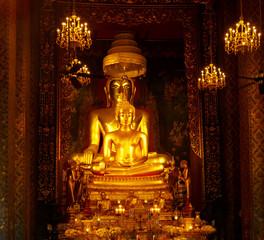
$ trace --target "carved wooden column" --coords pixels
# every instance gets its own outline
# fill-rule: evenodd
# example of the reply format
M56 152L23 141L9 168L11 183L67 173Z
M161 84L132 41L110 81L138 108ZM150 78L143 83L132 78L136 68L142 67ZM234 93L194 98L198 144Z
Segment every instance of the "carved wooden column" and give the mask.
M240 144L239 121L239 81L242 81L237 78L238 74L238 57L233 54L227 54L224 49L224 42L223 37L230 27L233 27L238 20L239 16L236 14L237 10L237 2L225 0L219 3L218 13L219 19L219 37L218 35L219 43L219 62L226 74L226 86L220 93L220 108L221 130L221 155L223 170L223 203L229 207L224 209L223 215L225 219L225 224L223 228L222 235L228 237L230 239L242 239L241 228L241 218L240 214L241 208L241 201L240 170L240 155L239 150Z
M56 174L56 99L57 75L55 67L56 65L56 37L55 14L55 4L54 0L45 0L41 9L40 24L40 67L39 96L39 127L38 131L39 135L39 148L38 171L38 200L46 202L54 202L56 194L55 192Z
M37 89L38 76L37 63L38 55L36 39L37 29L31 25L36 20L37 6L30 1L12 0L9 1L2 1L0 5L1 27L1 59L0 63L1 89L0 100L1 108L0 112L1 120L1 150L0 155L1 159L0 168L0 239L34 239L34 231L35 223L34 214L36 205L35 196L36 183L35 178L37 130Z
M241 88L239 92L240 128L240 153L241 175L241 196L242 218L242 227L243 239L264 239L264 212L263 208L264 200L263 196L264 194L264 171L263 167L264 161L264 123L264 96L259 90L258 84L254 84L250 86ZM249 55L239 55L238 60L238 77L254 77L257 75L259 70L263 70L263 56L264 50L262 37L262 44L255 52ZM243 4L244 14L245 19L250 19L250 23L256 25L256 28L259 29L260 15L259 9L260 5L260 1L254 1L250 0ZM239 80L239 86L241 87L250 82L241 78ZM263 23L263 14L262 16L262 25Z
M219 117L218 113L219 109L218 95L218 91L214 89L210 90L205 90L203 93L203 114L204 136L204 170L205 192L205 201L207 206L211 202L215 202L218 198L222 196L222 178L220 168L220 134ZM213 64L217 65L216 60L217 32L217 18L216 14L212 12L213 8L208 4L205 9L203 21L203 44L204 52L205 66L209 65L211 60L210 53L212 47L212 58ZM213 44L210 47L210 42ZM212 37L211 41L210 41L210 37Z

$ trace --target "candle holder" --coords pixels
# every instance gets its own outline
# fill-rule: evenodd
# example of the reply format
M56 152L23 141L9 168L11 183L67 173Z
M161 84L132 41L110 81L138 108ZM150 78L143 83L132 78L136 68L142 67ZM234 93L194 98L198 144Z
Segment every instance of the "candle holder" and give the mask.
M121 204L118 206L119 207L115 209L115 213L116 215L120 215L124 214L125 210L125 208L123 208Z

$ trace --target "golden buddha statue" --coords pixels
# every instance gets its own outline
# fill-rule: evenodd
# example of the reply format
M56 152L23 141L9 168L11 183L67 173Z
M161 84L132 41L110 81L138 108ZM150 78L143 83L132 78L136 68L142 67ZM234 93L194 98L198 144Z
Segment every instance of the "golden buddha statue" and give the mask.
M91 112L88 119L88 140L89 146L84 152L84 156L83 163L87 164L91 164L93 161L93 155L97 154L99 150L100 140L100 134L104 138L105 134L111 132L118 130L119 124L115 116L115 109L118 103L123 101L127 101L132 102L136 90L134 85L134 81L125 77L117 79L118 78L108 78L105 89L107 100L107 108L96 109ZM147 111L140 109L136 109L135 118L133 122L133 129L143 132L148 136L149 128L149 116Z
M113 46L112 51L104 60L104 72L108 76L106 84L104 88L107 100L107 106L104 108L91 110L86 123L88 147L81 153L76 153L69 156L66 160L69 164L72 161L80 162L79 169L84 172L84 182L92 203L97 202L94 207L101 210L99 212L109 213L109 206L110 202L121 201L125 201L127 208L144 209L143 200L155 198L155 191L158 190L159 205L163 210L166 198L168 205L172 198L168 181L168 176L174 167L169 165L171 160L168 155L155 152L149 152L149 138L152 131L150 122L150 116L146 110L133 107L133 101L136 90L134 79L140 74L144 74L146 69L146 62L144 57L137 50L132 55L131 51L135 48L134 43L128 48L122 45L122 40L117 38L117 43ZM124 43L133 41L130 39L125 39ZM161 197L161 191L163 192L165 197ZM71 178L69 178L68 186L71 182ZM110 199L106 199L106 193ZM75 198L75 191L72 198ZM129 48L129 52L124 52Z
M81 153L75 153L68 157L67 161L78 159L80 166L84 171L88 191L91 193L91 199L98 199L98 194L103 191L107 192L111 196L111 200L124 200L127 191L133 190L137 192L137 195L143 194L138 191L144 191L144 198L149 199L153 199L155 189L169 193L169 187L166 177L166 170L170 163L170 159L168 155L155 152L149 152L149 137L152 132L149 113L144 109L134 108L133 101L136 90L134 79L140 74L144 74L146 70L146 62L144 57L139 54L139 49L135 49L134 43L131 38L123 40L118 38L116 43L109 54L104 60L104 72L108 76L106 84L104 88L108 105L105 108L95 109L90 112L86 123L88 147ZM123 46L122 43L132 42L132 46ZM136 52L131 53L132 50Z
M152 154L148 155L148 139L146 134L142 132L132 129L132 123L135 118L135 108L128 102L124 101L119 103L116 107L116 111L115 118L118 120L120 127L118 130L105 134L103 145L103 159L98 166L93 166L93 172L98 173L102 173L114 175L126 175L157 174L163 171L164 167L167 163L165 158L158 156L158 154Z

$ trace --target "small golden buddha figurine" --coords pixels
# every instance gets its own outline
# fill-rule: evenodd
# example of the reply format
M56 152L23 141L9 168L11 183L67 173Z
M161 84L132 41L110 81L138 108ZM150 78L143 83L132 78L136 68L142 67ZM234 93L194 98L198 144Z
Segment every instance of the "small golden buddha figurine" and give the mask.
M116 175L132 175L151 174L155 173L157 174L162 172L164 168L164 162L156 156L148 155L148 140L146 134L132 129L132 123L135 117L135 108L128 102L124 101L117 105L116 110L116 117L120 125L119 129L105 135L103 146L103 159L98 166L93 166L92 170L96 173Z

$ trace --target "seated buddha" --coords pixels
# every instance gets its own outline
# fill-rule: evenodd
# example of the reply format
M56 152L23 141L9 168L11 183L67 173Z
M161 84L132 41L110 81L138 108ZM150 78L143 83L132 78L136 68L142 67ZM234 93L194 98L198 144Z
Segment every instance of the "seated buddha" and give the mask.
M100 161L98 166L93 166L92 171L96 173L106 174L129 175L135 175L160 173L164 170L165 159L153 157L153 155L148 155L148 139L146 134L142 132L132 129L132 123L135 118L135 108L129 102L125 101L120 103L116 106L116 113L115 118L118 120L120 127L118 130L105 134L103 145L103 160Z
M148 153L148 136L150 129L149 116L146 110L134 108L131 108L131 103L129 108L123 109L122 104L120 103L127 102L132 103L136 89L133 80L124 76L121 78L108 78L105 89L108 103L106 108L96 109L91 112L88 119L89 132L88 133L89 138L88 140L89 144L88 148L84 150L83 156L81 158L81 163L84 168L89 168L96 174L101 174L105 172L103 170L105 162L107 167L107 174L114 175L149 175L158 174L162 172L164 168L169 162L169 157L164 154L158 154L155 152ZM124 148L121 150L117 150L119 144L124 145L121 139L121 135L131 140L130 144L135 145L133 140L138 139L137 137L140 136L140 141L136 145L138 146L128 148L123 152ZM103 138L104 144L104 148L99 149L101 138ZM123 112L126 111L126 121L124 118ZM125 155L129 155L129 159L125 159ZM131 148L133 153L131 155Z

